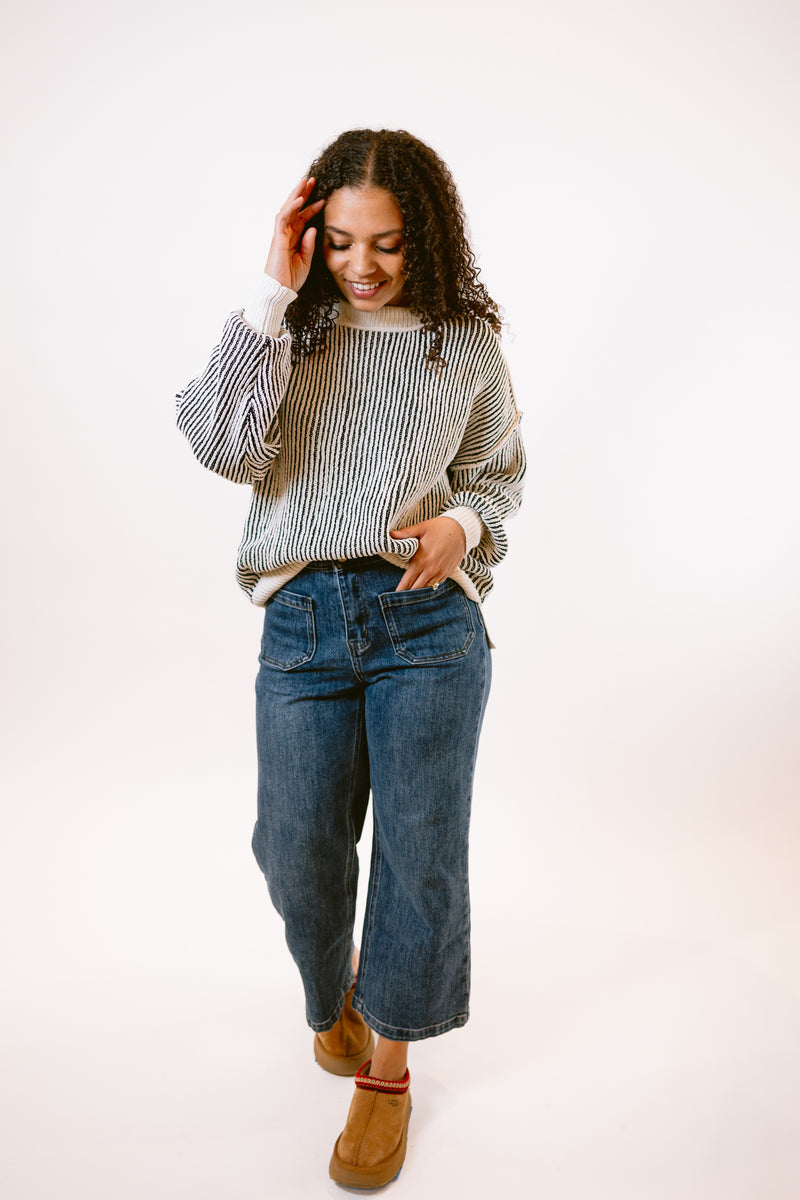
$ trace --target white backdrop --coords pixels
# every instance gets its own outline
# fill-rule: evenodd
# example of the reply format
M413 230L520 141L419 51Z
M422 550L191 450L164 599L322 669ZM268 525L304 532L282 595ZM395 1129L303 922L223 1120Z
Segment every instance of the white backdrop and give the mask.
M174 429L173 392L200 369L229 310L245 303L264 262L275 210L320 147L345 127L408 127L449 161L465 202L485 282L507 313L507 346L531 458L527 501L485 611L496 643L495 678L476 789L473 843L474 1017L464 1031L416 1047L410 1156L394 1191L416 1198L536 1195L551 1200L794 1200L800 1188L798 985L798 368L800 168L797 153L800 28L795 4L702 0L463 4L305 4L16 0L3 8L3 550L3 1049L0 1188L12 1200L264 1197L287 1200L335 1194L325 1172L350 1089L314 1067L299 986L249 848L255 775L252 704L260 616L237 590L232 567L248 495L201 470Z

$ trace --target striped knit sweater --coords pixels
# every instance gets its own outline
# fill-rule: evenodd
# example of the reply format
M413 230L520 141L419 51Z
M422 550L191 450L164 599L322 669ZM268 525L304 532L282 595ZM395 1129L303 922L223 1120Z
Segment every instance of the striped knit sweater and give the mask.
M231 481L252 485L252 500L238 554L237 579L255 604L261 604L311 561L379 555L401 567L416 553L417 539L391 539L389 531L445 514L464 527L468 552L452 577L472 599L482 600L492 586L491 568L507 551L503 522L518 509L525 466L512 387L497 337L483 322L469 317L449 321L444 329L443 371L426 366L427 337L413 311L392 307L363 313L342 300L327 349L290 364L291 337L280 322L295 293L266 276L245 313L232 313L204 371L177 395L178 424L201 464Z

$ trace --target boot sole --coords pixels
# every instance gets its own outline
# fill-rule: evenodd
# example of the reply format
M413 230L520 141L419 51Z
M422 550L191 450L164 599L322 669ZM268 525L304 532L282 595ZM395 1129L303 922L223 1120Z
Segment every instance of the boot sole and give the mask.
M408 1130L411 1111L410 1105L398 1147L391 1156L372 1167L360 1169L344 1163L338 1156L339 1139L337 1139L329 1166L329 1177L340 1186L367 1190L380 1188L393 1181L401 1171L406 1155Z
M333 1055L325 1050L318 1035L315 1034L314 1043L314 1052L317 1063L326 1071L338 1076L354 1076L363 1063L371 1057L375 1045L374 1036L370 1030L369 1038L363 1049L355 1054L346 1057Z

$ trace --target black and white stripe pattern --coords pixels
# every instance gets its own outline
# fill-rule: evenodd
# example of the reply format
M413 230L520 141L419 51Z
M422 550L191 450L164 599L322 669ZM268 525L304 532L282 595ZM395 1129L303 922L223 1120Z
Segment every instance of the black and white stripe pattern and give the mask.
M261 603L311 560L381 555L398 564L414 555L417 541L391 539L388 531L449 513L467 525L480 517L480 542L470 547L455 578L473 598L482 599L492 587L491 569L506 553L504 521L518 509L525 466L512 387L497 337L481 322L472 318L450 321L444 331L444 370L429 369L424 357L429 341L413 314L399 308L364 314L343 303L327 349L291 366L289 335L271 336L253 330L238 312L230 316L205 370L178 395L178 423L200 463L228 479L253 486L252 501L238 555L238 581L255 603Z

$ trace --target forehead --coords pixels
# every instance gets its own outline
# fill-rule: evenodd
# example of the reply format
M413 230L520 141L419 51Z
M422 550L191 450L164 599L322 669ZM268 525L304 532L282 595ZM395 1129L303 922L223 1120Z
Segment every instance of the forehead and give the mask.
M403 225L402 213L394 197L384 189L371 187L362 189L344 188L336 190L328 197L324 211L324 225L334 227L341 231L366 236L402 229Z

